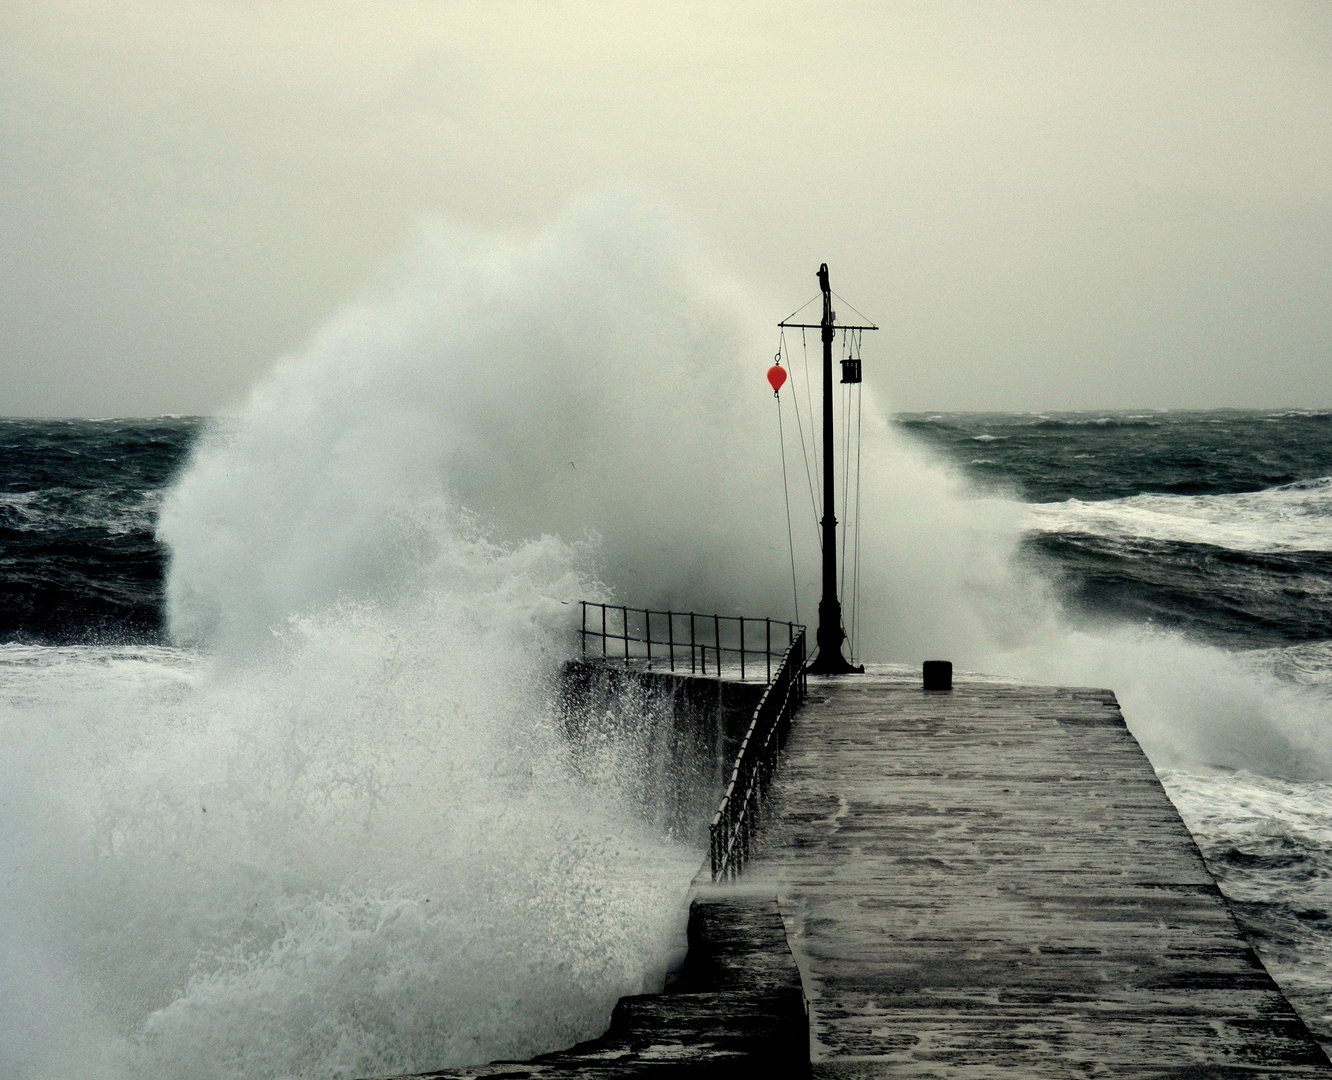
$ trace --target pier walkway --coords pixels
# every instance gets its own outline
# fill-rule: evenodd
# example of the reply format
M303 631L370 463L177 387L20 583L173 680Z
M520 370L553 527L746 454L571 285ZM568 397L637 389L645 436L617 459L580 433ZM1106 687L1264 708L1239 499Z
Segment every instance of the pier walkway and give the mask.
M861 676L810 680L810 699L794 726L776 782L773 824L762 854L745 871L743 889L776 894L810 1003L814 1076L851 1078L1166 1077L1194 1080L1266 1076L1332 1078L1332 1067L1239 932L1201 857L1108 691L960 681L950 694L927 693L898 679Z

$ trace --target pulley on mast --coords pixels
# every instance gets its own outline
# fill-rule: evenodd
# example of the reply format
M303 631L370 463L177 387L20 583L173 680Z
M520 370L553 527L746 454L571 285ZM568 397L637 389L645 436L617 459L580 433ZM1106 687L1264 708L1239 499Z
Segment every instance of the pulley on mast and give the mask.
M843 656L842 645L846 635L842 622L841 604L837 592L837 554L836 539L833 407L832 347L837 329L851 331L878 330L874 325L837 324L833 309L828 267L824 262L817 271L823 302L822 320L818 325L783 321L778 326L785 328L820 329L823 348L823 482L824 489L822 527L822 592L819 608L819 623L816 637L818 653L806 669L813 674L838 674L863 673L863 666L853 666ZM843 362L843 382L860 383L860 365L858 356L853 366Z

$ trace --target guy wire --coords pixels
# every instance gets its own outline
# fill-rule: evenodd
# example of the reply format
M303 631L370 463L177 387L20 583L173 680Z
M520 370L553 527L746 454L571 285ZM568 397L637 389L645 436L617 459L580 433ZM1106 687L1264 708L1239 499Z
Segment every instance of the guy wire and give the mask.
M856 388L857 398L857 436L854 559L852 589L852 654L854 659L857 653L859 609L858 602L860 547L861 485L861 452L863 444L863 389L859 384Z
M784 436L780 396L779 392L775 392L779 425L779 441L781 449L784 494L786 507L786 516L788 528L788 544L790 556L793 590L793 596L796 623L800 623L796 566L794 557L793 536L784 444Z
M819 506L818 499L814 497L814 475L810 473L810 453L805 448L805 426L801 421L801 394L793 388L791 403L795 410L795 425L801 434L801 453L805 459L805 481L810 487L810 506L814 506L814 534L819 536L819 550L823 551L823 537L819 533ZM787 370L791 370L791 351L786 344L786 330L782 330L782 336L778 338L777 353L779 361L785 352ZM810 416L810 442L814 442L814 416ZM809 380L809 364L805 364L806 381ZM784 470L787 462L783 461L782 466ZM801 336L805 335L805 330L801 330Z
M806 332L802 327L802 351L807 400L807 412L811 421L811 431L810 435L811 447L814 458L814 467L815 473L821 475L819 456L819 441L815 434L814 421L815 414L812 399L812 392L810 388L808 354ZM820 547L822 543L821 531L818 527L818 520L821 516L822 507L818 504L816 495L815 515L816 519L816 531L820 532Z
M848 513L850 491L849 486L850 460L850 400L854 384L842 383L842 411L843 447L842 451L843 465L842 490L843 498L841 568L841 576L838 589L839 601L845 601L847 596L845 586L847 556L850 521ZM843 352L846 352L847 331L843 330Z

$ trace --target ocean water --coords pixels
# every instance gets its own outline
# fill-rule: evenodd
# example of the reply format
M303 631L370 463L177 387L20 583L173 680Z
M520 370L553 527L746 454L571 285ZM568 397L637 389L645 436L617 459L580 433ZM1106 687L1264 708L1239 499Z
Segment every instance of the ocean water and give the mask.
M811 509L793 500L794 597L775 403L766 383L768 311L715 273L660 215L624 194L599 194L533 237L487 236L435 224L368 294L336 313L226 417L0 422L0 589L0 1073L9 1078L349 1078L532 1055L598 1033L619 996L655 987L681 948L684 897L705 852L667 830L635 787L653 761L653 715L574 755L561 738L554 679L574 651L578 598L784 617L813 611L818 537ZM1315 1030L1332 1036L1332 896L1325 895L1332 822L1332 633L1327 632L1332 419L1321 413L1230 412L1127 415L892 415L891 368L866 350L856 652L866 660L915 664L929 656L1012 678L1111 686L1253 939ZM787 411L787 478L804 468Z

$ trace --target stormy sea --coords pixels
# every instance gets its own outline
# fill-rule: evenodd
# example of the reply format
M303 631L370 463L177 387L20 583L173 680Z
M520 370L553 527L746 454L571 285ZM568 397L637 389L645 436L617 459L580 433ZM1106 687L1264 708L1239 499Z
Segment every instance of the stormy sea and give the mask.
M530 241L431 227L383 280L282 359L226 417L0 421L0 1075L27 1078L352 1078L535 1055L598 1034L618 997L657 988L680 951L685 896L705 852L663 826L634 790L653 740L618 731L589 768L562 740L556 699L559 665L577 651L577 599L787 618L814 610L818 535L798 483L805 479L792 393L773 402L754 305L633 207L590 205ZM1332 1038L1332 480L1332 413L1235 411L1122 414L894 414L891 365L867 349L860 417L854 652L873 664L948 657L960 668L1018 679L1111 687L1257 948L1313 1029Z

